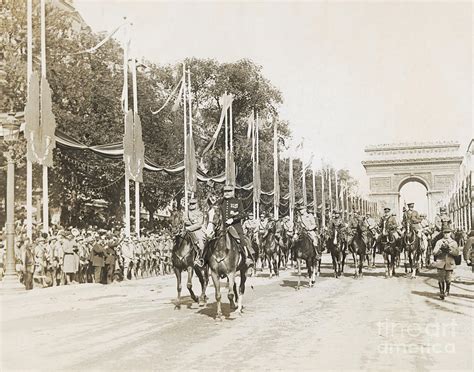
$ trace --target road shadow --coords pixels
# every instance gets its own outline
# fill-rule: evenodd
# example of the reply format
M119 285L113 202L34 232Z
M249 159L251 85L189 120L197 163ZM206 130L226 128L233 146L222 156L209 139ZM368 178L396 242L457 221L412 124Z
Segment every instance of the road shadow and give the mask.
M217 304L218 303L215 302L211 303L207 303L205 307L198 310L196 313L202 315L206 316L210 318L215 319L217 314ZM234 320L236 319L231 317L235 311L231 312L229 303L227 303L221 302L221 308L223 316L228 320Z
M296 280L284 280L280 283L280 287L283 287L292 288L296 290L297 289L298 281ZM309 281L305 280L301 280L300 283L300 288L309 286Z
M462 315L469 316L469 315L463 312L448 308L445 304L448 304L457 307L467 307L464 305L449 301L449 298L453 297L460 298L466 298L465 295L455 294L451 293L444 301L439 298L439 293L435 292L419 291L411 291L411 295L412 294L424 297L427 299L426 303L434 309L456 314ZM473 296L467 295L469 299L474 299ZM471 309L470 305L468 309Z

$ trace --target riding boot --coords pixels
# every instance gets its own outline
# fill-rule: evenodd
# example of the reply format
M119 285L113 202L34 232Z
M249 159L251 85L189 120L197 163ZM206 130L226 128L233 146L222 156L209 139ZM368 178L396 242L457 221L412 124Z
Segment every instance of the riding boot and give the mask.
M243 246L245 255L246 257L246 266L249 267L254 267L255 265L255 260L248 247L247 246Z
M445 296L449 296L450 289L450 285L451 283L449 282L445 282L446 289L445 290Z
M444 290L444 282L438 282L439 287L440 291L440 297L443 301L445 297Z

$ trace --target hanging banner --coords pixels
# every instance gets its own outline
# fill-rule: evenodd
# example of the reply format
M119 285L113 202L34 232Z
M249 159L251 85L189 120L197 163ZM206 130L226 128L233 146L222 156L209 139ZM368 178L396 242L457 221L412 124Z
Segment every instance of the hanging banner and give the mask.
M205 148L202 152L201 156L204 156L209 150L214 148L216 142L220 131L224 122L225 115L227 111L230 107L232 103L233 99L233 95L229 94L223 94L220 99L219 102L222 108L221 110L221 114L218 126L217 126L216 130L207 146Z
M138 114L133 115L133 111L130 111L126 114L125 123L124 146L123 153L125 165L125 176L130 180L138 182L143 182L143 169L145 161L144 156L144 144L142 138L141 122Z
M189 192L195 193L197 190L197 165L193 137L187 133L187 140L186 138L187 143L186 145L187 149L186 156L186 162L185 171L186 183Z
M46 78L41 78L41 96L40 94L38 73L33 73L30 81L29 92L29 98L25 110L25 117L26 123L25 130L25 134L27 142L27 158L33 163L38 163L49 167L53 165L53 150L56 146L56 139L55 135L56 123L52 109L51 90L48 82Z

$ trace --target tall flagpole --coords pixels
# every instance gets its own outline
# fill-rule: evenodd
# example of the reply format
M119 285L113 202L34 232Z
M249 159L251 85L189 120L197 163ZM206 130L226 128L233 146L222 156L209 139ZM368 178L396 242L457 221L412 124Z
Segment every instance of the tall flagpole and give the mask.
M307 202L306 187L305 166L304 157L303 155L301 159L302 167L302 189L303 199L303 203L305 207L307 206Z
M335 207L338 212L340 208L339 198L339 194L338 179L337 169L335 169L335 190L336 198Z
M186 100L186 69L184 61L182 66L183 76L183 82L182 80L183 88L183 112L184 146L184 164L185 168L184 171L184 200L185 216L188 212L188 189L186 173L186 165L187 151L188 151L186 142L187 132L187 123Z
M278 121L274 120L274 216L275 220L279 220L279 200L277 200L278 196L276 193L277 193L277 187L279 187L279 185L277 185L278 179L277 180L278 174L278 144L277 137L278 135L277 122Z
M256 166L257 176L259 179L259 189L261 185L260 171L259 164L259 114L257 110L256 119ZM256 212L259 219L260 213L260 196L258 193L258 197L256 201Z
M43 184L43 232L48 234L49 228L49 206L48 183L48 167L45 165L43 165L43 178L42 176ZM41 72L42 78L46 78L46 51L45 28L45 0L41 0L40 4L41 20ZM43 107L40 108L43 110Z
M192 118L192 107L191 88L191 79L189 67L187 71L188 79L188 100L189 120L189 135L192 142L193 133ZM194 194L195 193L191 192L191 198L194 198Z
M326 212L325 193L325 174L324 165L322 165L321 172L321 186L322 192L321 192L322 212L322 224L323 228L325 227L326 223Z
M228 155L228 109L226 109L224 120L225 130L225 167L226 183L227 185L229 172ZM225 92L225 95L227 95L227 92Z
M138 114L138 103L137 88L136 65L136 60L135 55L132 47L132 54L131 52L132 60L132 81L133 101L134 123L135 126L135 118ZM140 183L137 181L135 181L135 231L138 238L140 235Z
M330 203L330 207L331 215L333 212L333 208L332 191L332 172L330 167L328 167L328 184L329 195Z
M294 190L294 186L293 165L293 149L290 148L289 161L289 211L290 223L293 224L294 220L294 206L292 202Z
M316 176L314 166L312 168L312 182L313 200L313 205L314 215L317 216L317 211L318 207L317 202L316 183Z
M123 87L124 95L123 100L124 98L123 106L124 104L124 126L126 126L126 119L129 108L128 103L128 50L130 42L128 29L130 25L126 24L124 28L125 39L123 68L124 76ZM130 223L130 191L129 180L126 174L124 178L125 197L125 234L129 239L131 230Z
M26 189L26 216L27 236L31 242L32 236L32 162L27 158ZM29 87L31 76L33 71L32 58L32 0L27 0L27 87L28 87L27 91L29 92ZM32 98L29 96L28 100Z
M251 132L252 152L253 178L253 184L255 188L256 165L256 161L255 144L256 140L255 135L255 113L253 110L252 114L252 118L251 125L252 125ZM254 196L252 200L254 219L257 219L258 217L256 214L256 201Z

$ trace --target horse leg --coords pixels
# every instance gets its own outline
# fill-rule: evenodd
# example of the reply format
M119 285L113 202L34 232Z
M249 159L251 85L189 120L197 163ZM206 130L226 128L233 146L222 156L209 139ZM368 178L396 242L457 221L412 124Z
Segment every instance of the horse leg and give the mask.
M269 271L269 278L271 279L273 276L273 270L274 270L272 262L272 256L267 254L266 253L266 257L268 261Z
M298 290L300 289L301 273L301 259L298 257L297 256L296 263L297 261L298 276L298 280L296 289Z
M332 260L334 273L336 279L337 277L338 279L338 268L337 264L336 259L333 253L331 253Z
M309 286L310 288L314 286L315 280L315 258L313 258L306 261L306 262L308 269Z
M319 277L320 275L320 271L321 263L322 259L321 258L317 260L317 271L316 276Z
M177 268L174 268L174 270L177 280L177 296L175 308L179 310L181 307L181 288L182 290L181 283L181 270Z
M279 263L278 254L276 251L273 256L274 258L274 262L275 274L278 278L279 274Z
M218 274L212 271L211 270L211 274L215 290L215 296L217 309L216 320L218 320L222 321L221 299L220 286L220 280Z
M355 269L354 277L355 279L358 278L358 264L359 266L357 252L353 251L352 253L354 264L354 271Z
M239 288L238 305L237 310L240 315L242 315L243 309L243 298L245 290L246 276L246 274L244 270L241 270L240 273L240 283Z
M385 276L386 278L390 277L390 267L388 257L389 256L385 253L383 253L384 265L386 270L385 271Z
M196 274L197 275L201 285L201 295L198 300L198 304L203 307L206 302L206 291L208 282L207 278L208 274L206 272L206 268L201 269L196 268L195 270Z
M234 293L233 293L235 281L235 272L230 272L228 275L228 281L229 279L228 286L228 297L231 311L236 309L236 307L234 299Z
M197 297L193 291L192 288L192 287L193 267L188 267L187 270L188 277L187 280L187 287L191 297L194 302L199 302L198 298Z

